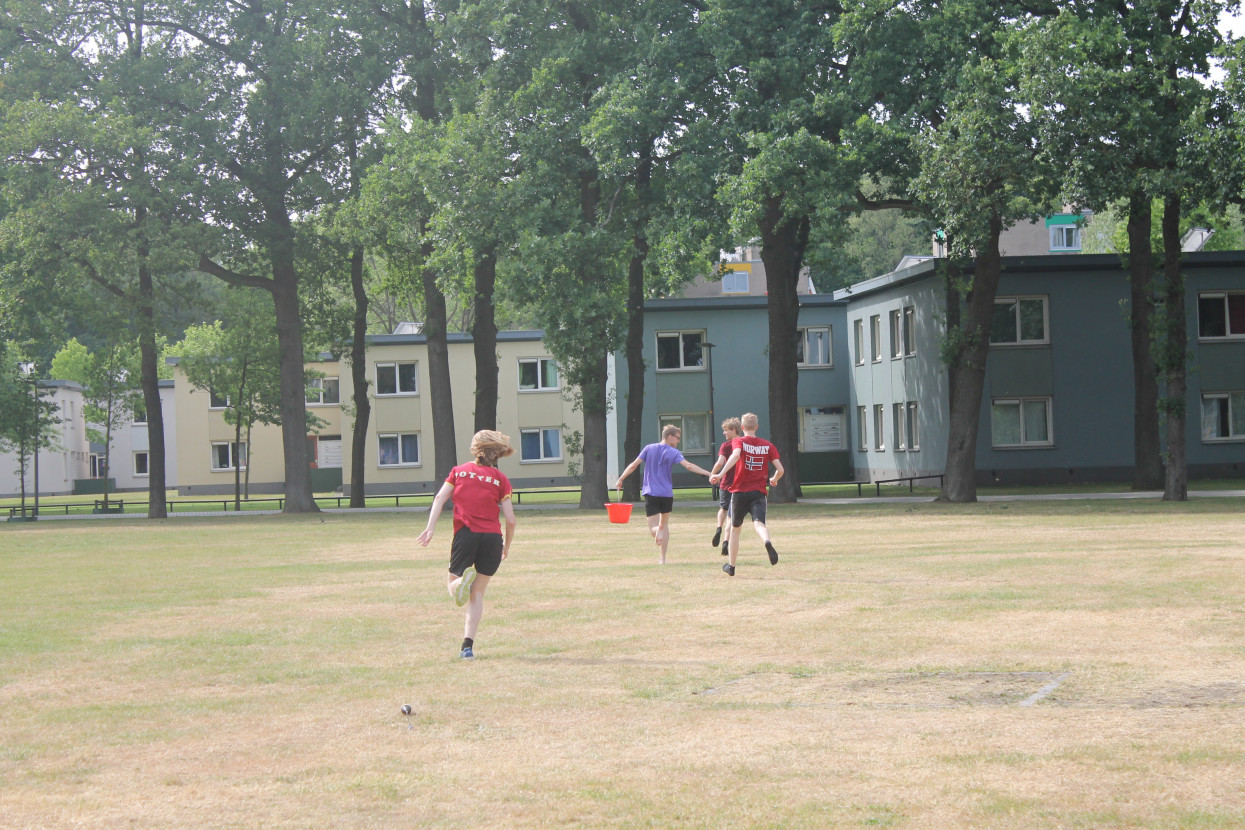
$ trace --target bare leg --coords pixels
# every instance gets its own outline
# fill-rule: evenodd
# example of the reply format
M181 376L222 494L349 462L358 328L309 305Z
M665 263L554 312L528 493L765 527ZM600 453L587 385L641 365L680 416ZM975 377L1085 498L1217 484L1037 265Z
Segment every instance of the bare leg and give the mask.
M479 573L471 587L470 598L466 606L466 617L464 631L464 637L474 640L478 626L483 614L484 606L484 594L490 577Z
M666 555L670 532L669 525L669 518L670 514L659 514L659 518L658 527L655 533L655 541L659 548L661 565L666 563Z
M735 567L739 546L739 538L741 534L738 531L742 528L736 528L732 527L732 531L729 540L729 565L733 568Z
M461 581L462 577L454 574L451 572L447 574L447 589L452 599L455 598L456 589Z
M755 531L760 538L763 544L771 542L771 539L766 524L762 522L754 521L753 523L753 527Z

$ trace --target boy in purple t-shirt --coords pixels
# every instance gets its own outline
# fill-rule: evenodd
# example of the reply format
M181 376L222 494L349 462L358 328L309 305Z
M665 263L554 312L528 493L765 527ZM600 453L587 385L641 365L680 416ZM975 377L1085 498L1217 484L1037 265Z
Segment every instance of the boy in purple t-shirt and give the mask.
M637 458L621 473L615 485L616 489L621 489L623 480L643 462L644 466L642 489L649 529L659 550L661 564L665 564L669 534L669 516L673 508L673 488L671 471L675 462L687 469L700 475L709 476L710 472L686 460L677 447L682 431L671 423L663 428L662 441L645 446Z

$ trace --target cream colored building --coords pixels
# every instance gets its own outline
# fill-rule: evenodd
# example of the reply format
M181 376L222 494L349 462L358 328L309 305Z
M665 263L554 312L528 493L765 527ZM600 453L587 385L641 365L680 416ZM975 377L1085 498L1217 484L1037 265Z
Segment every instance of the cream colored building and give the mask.
M367 374L372 411L368 431L365 487L368 494L427 492L438 488L432 431L432 404L429 392L427 345L423 335L395 334L369 337ZM496 428L510 436L517 452L498 465L516 487L537 487L572 483L567 437L582 432L582 416L565 397L557 364L544 346L541 332L507 331L498 335L498 407ZM475 365L472 340L467 336L451 334L448 341L457 451L454 463L467 462L474 421ZM348 427L343 445L344 491L350 493L351 444ZM354 394L349 372L342 372L341 399L350 400Z
M365 488L368 495L434 492L440 485L436 473L426 339L418 333L369 336L366 373L372 410L366 439ZM497 345L499 380L497 429L511 436L516 452L498 465L518 488L573 484L567 438L582 431L582 416L565 396L557 364L544 346L541 332L500 332ZM235 446L234 428L224 421L224 402L191 387L179 370L174 383L177 426L178 490L182 495L233 493L235 464L242 462L252 495L283 492L284 467L280 426L254 426L249 445ZM348 362L328 361L307 365L322 376L312 381L307 410L325 422L308 439L313 460L313 486L317 492L351 491L353 384ZM457 451L454 463L467 461L474 422L475 366L472 339L466 335L449 335L449 354Z

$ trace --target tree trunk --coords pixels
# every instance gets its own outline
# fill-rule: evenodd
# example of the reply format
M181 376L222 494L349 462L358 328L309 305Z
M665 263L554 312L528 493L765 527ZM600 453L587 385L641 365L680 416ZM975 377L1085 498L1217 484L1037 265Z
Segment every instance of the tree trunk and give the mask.
M1154 266L1151 240L1152 208L1149 194L1135 190L1130 197L1127 230L1129 242L1130 313L1134 387L1134 453L1133 490L1153 490L1162 488L1164 479L1162 458L1160 452L1159 393L1152 339L1154 311Z
M495 319L494 291L496 279L496 244L490 244L482 252L474 267L473 323L472 328L476 378L475 407L475 431L497 429L498 383L497 344L498 330Z
M583 415L584 421L583 460L580 507L600 510L609 497L607 477L607 409L605 405L607 389L607 355L603 352L597 357L585 362L585 368L591 365L592 376L583 387Z
M355 508L365 507L365 490L367 437L371 411L367 373L367 350L366 346L368 303L363 277L364 250L357 246L351 253L351 286L355 305L352 329L351 356L350 360L355 414L352 430L352 437L350 507Z
M628 376L623 454L619 470L638 456L643 446L642 427L645 389L644 327L645 267L649 250L645 223L634 233L631 258L628 267L628 290L627 303L628 325L625 344ZM649 201L652 166L651 144L646 144L641 152L636 179L637 200L644 206ZM624 483L623 498L630 502L638 502L641 498L642 476L629 476ZM709 433L715 434L712 411L710 413Z
M643 351L644 318L643 314L644 294L644 262L648 251L647 241L643 234L637 234L633 242L633 251L628 270L628 299L627 303L628 321L625 349L628 371L624 443L620 468L624 467L638 456L643 447L642 424L645 389L645 363ZM642 476L629 476L624 482L623 499L630 502L638 502L641 497Z
M809 216L788 217L783 213L780 197L769 200L760 225L762 245L761 255L765 268L768 292L769 362L768 395L769 399L770 439L778 448L785 472L777 487L771 489L770 500L776 503L793 503L801 496L798 457L799 427L798 398L798 368L796 358L796 346L799 310L798 280L810 229Z
M422 273L425 313L423 332L426 338L429 366L429 388L434 447L434 472L437 485L446 478L456 463L457 450L448 355L447 326L447 315L445 299L436 282L436 272L426 267ZM431 246L425 246L425 258L432 253Z
M1186 448L1187 380L1187 323L1184 279L1181 272L1180 221L1181 196L1175 195L1167 198L1162 219L1164 254L1164 283L1165 291L1162 369L1166 382L1166 433L1167 453L1163 500L1168 501L1184 501L1188 499L1188 477Z
M284 245L271 245L269 249L273 264L273 279L272 288L280 353L279 382L281 403L280 407L285 483L284 513L306 513L320 511L313 498L310 465L307 451L306 418L306 398L303 339L298 296L298 279L294 261L292 239L285 233Z
M161 398L159 392L159 358L155 335L154 308L154 285L146 260L146 245L140 251L138 271L139 285L139 324L140 374L147 427L148 443L148 518L156 519L167 518L167 494L165 432ZM146 213L145 209L139 209L137 219L138 224L142 225Z
M973 278L962 317L959 311L960 298L958 270L950 266L947 275L948 336L954 345L948 368L949 396L948 446L943 485L938 501L961 503L976 502L976 449L995 299L1001 274L999 239L1002 229L1001 219L996 211L991 217L988 242L975 256ZM951 321L956 321L960 324L953 330Z

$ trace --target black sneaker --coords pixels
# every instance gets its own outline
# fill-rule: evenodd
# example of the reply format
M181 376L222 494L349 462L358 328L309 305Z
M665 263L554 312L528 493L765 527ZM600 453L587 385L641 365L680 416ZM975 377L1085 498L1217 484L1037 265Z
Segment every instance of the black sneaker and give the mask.
M722 570L729 576L733 577L736 571L735 567L727 563L722 566Z
M721 540L722 530L719 526L715 531L712 539L711 546L715 548L719 546Z
M778 561L778 554L770 542L766 542L765 546L768 554L769 560L771 565L776 565Z

